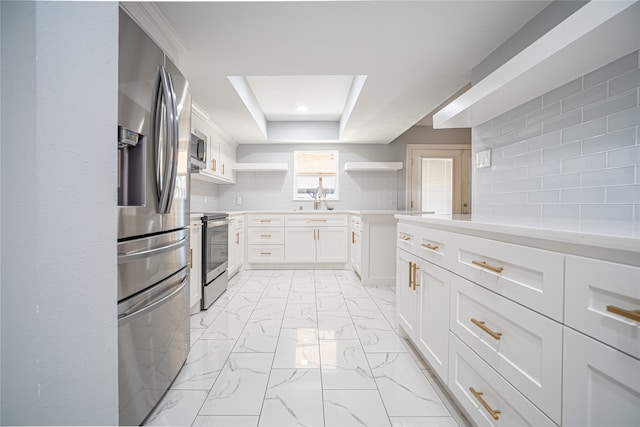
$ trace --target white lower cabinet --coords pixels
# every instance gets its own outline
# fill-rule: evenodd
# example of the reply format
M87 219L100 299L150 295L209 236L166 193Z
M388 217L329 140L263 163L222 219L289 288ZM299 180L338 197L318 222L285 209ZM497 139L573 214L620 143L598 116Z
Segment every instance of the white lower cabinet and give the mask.
M396 277L396 307L399 325L408 337L414 342L417 335L417 312L418 302L416 292L413 288L413 267L416 257L398 248L396 266L397 270Z
M285 263L342 263L347 262L347 251L348 227L285 227Z
M318 227L316 245L317 243L317 252L316 261L323 263L346 263L348 260L348 227Z
M310 263L316 261L316 228L310 227L292 227L285 230L285 263Z
M242 269L243 262L245 257L245 239L244 222L237 219L235 221L232 219L229 232L229 257L228 266L229 278Z
M564 337L563 396L563 426L568 427L634 427L640 425L640 360L634 358L571 329L565 326Z
M449 380L448 387L472 419L473 423L479 426L555 426L552 420L547 417L508 382L488 365L465 344L451 332L450 341Z
M360 275L362 270L362 232L359 230L352 229L351 234L351 250L350 248L351 263L354 270Z
M450 328L454 333L523 394L559 424L561 416L562 325L531 310L483 288L458 276L453 276Z

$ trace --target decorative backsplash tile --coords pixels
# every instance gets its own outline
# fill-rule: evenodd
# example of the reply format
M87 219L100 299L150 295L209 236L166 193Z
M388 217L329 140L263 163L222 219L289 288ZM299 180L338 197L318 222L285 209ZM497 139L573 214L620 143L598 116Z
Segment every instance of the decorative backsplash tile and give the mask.
M498 216L521 215L527 217L531 223L546 223L562 224L568 229L572 229L577 221L620 221L640 224L640 79L639 52L636 51L526 103L473 129L473 153L492 148L492 167L473 170L473 210L476 214Z

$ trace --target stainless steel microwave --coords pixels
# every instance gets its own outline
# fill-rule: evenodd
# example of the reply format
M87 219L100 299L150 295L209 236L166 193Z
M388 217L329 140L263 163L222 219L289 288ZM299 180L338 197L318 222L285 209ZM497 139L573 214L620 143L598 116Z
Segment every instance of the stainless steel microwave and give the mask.
M197 170L204 169L206 164L205 143L204 139L199 137L198 135L191 133L190 152L190 162L192 170Z

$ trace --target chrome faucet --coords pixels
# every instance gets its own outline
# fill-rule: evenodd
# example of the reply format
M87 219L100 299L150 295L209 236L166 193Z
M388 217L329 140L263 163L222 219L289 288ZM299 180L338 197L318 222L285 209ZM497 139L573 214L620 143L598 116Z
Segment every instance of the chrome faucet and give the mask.
M320 206L322 201L325 197L324 190L322 184L322 177L319 177L319 184L314 193L314 210L318 210Z

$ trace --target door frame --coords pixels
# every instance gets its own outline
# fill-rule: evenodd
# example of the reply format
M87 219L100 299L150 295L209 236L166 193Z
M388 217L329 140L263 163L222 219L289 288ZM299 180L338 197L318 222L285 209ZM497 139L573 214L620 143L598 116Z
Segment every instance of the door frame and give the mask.
M471 212L471 156L472 148L471 144L407 144L406 157L407 172L406 175L406 196L405 209L408 211L420 211L420 204L413 200L414 194L412 183L412 179L414 171L413 157L417 151L440 151L444 150L459 151L461 159L460 170L460 191L458 204L454 199L454 214L459 213L467 214Z

